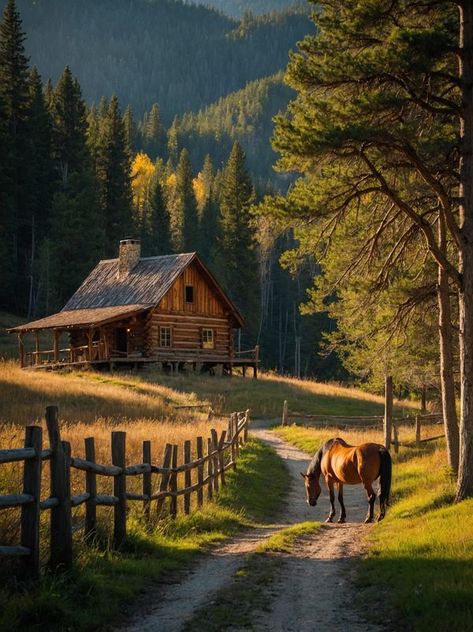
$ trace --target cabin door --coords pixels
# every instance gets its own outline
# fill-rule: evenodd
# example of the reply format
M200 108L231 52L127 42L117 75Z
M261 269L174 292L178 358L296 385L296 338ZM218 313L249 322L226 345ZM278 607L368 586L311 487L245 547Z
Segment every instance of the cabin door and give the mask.
M116 331L116 349L120 354L127 355L128 353L128 337L126 328L117 328Z

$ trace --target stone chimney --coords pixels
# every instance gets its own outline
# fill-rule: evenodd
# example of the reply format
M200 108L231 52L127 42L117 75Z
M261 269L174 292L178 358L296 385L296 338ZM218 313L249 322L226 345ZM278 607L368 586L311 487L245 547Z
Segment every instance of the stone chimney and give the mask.
M118 276L119 280L125 280L133 270L140 260L141 250L141 245L140 240L128 238L127 239L121 240L119 246L119 267Z

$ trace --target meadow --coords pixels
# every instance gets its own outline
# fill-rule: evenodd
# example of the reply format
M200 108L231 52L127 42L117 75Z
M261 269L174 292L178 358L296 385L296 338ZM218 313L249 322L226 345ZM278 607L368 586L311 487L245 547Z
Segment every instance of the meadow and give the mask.
M473 603L471 598L473 582L473 525L471 520L473 500L453 504L455 484L448 469L443 439L425 445L419 449L401 448L400 453L394 456L392 496L386 519L370 531L368 556L358 564L358 582L360 607L377 621L394 629L410 629L418 631L441 630L473 630ZM311 454L315 452L323 442L338 434L352 444L382 440L378 431L342 430L338 431L293 426L275 429L279 435ZM438 426L426 427L426 437L438 434ZM412 438L413 429L406 427L403 431L406 440Z

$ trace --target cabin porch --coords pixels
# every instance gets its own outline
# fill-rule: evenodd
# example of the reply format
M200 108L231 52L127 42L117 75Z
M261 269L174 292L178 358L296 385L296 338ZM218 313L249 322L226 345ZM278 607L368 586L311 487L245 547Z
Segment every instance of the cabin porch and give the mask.
M22 368L32 370L51 370L92 368L113 370L121 367L134 368L155 364L164 371L175 373L185 370L232 375L233 369L240 368L245 376L248 368L253 370L253 375L256 379L260 361L258 345L253 349L225 354L217 353L214 349L198 348L167 348L145 355L141 349L142 334L139 318L135 317L125 321L97 327L79 328L71 328L37 329L17 332L18 338L20 364Z

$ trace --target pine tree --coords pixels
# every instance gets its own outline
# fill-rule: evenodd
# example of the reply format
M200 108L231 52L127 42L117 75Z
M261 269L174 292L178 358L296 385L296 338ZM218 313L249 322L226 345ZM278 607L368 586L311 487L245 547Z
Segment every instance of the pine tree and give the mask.
M106 256L116 256L119 241L128 235L133 230L132 211L132 198L130 156L128 151L124 124L118 105L118 100L115 95L111 100L104 119L99 144L97 159L97 175L99 182L100 202L105 232L105 241L104 248Z
M202 171L202 181L204 189L204 203L200 219L200 248L199 252L208 266L214 271L217 267L216 258L219 239L219 209L214 190L214 182L213 165L210 156L206 155Z
M143 237L145 253L150 256L171 254L172 252L170 233L170 222L169 213L165 203L163 189L159 181L158 177L156 177L153 189L151 212L148 221L147 232Z
M30 99L29 110L29 177L31 185L30 206L30 218L29 279L28 306L27 313L29 317L38 314L38 293L40 285L40 277L38 264L40 247L47 234L54 176L52 157L52 120L45 100L41 78L35 66L29 76Z
M176 180L171 202L170 204L172 236L174 249L178 252L187 251L198 250L199 246L199 234L197 204L193 187L193 176L189 158L188 152L185 148L181 153L175 176Z
M59 309L75 290L103 252L103 226L99 208L97 193L98 186L87 141L87 115L79 84L72 76L71 71L67 67L60 78L52 96L51 111L53 126L53 158L56 177L55 191L51 209L48 247L43 249L42 261L46 279L44 283L46 295L42 301L50 309ZM74 265L63 265L70 260L74 260Z
M8 188L4 192L4 199L7 205L3 212L6 229L4 228L7 243L3 248L5 253L6 267L3 271L0 293L0 301L6 306L17 311L24 311L27 300L27 287L29 252L30 203L32 188L29 178L28 149L28 116L29 108L28 63L24 47L25 35L22 29L22 24L14 0L8 0L0 24L0 97L3 102L4 132L6 136L5 148L8 148L8 167L9 177L5 183Z
M128 105L123 116L123 122L124 124L126 141L129 154L132 156L136 153L138 146L139 141L138 134L138 127L135 121L132 109L130 105Z
M143 145L146 152L152 159L156 159L157 155L162 155L165 148L166 132L162 123L160 111L158 104L154 103L146 119L146 123L143 130Z
M180 146L179 139L179 134L180 124L179 117L176 116L173 121L172 125L168 131L168 136L167 145L169 160L173 168L177 165L179 153Z
M258 267L255 242L253 236L253 231L250 225L250 207L254 200L254 190L245 163L245 155L239 143L236 142L223 172L220 195L220 252L222 279L226 289L249 323L257 323L258 301Z

